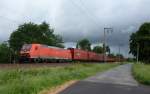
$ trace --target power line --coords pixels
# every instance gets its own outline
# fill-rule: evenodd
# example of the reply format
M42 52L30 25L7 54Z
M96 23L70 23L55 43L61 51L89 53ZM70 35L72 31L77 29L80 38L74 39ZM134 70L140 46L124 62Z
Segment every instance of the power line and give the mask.
M1 15L0 16L0 17L4 18L4 19L14 23L18 23L16 24L20 23L20 22L6 17Z
M93 20L99 26L99 23L95 20L98 19L95 15L92 15L92 12L87 8L82 0L79 0L80 1L80 3L82 6L91 17ZM96 19L95 19L96 18Z
M7 8L6 7L2 9L7 11L10 10L10 12L12 12L18 16L22 18L27 18L27 20L31 21L32 17L29 16L23 13L19 12L19 13L16 11L11 9L11 10ZM8 20L10 20L16 23L16 22L23 23L15 20L14 20L4 17L2 17ZM39 19L41 17L35 17L37 18L33 17L36 19Z
M22 22L12 19L9 18L5 16L0 15L1 19L9 21L8 23L12 26L13 25L14 25L15 22L17 25L21 23L22 23ZM8 26L2 26L5 24L1 24L0 27L3 28L8 28ZM11 24L11 23L12 23L13 24ZM8 25L8 24L7 23L7 25ZM9 25L9 27L10 27L10 26Z
M16 11L11 9L11 11L10 9L5 7L5 8L2 9L7 11L10 10L10 12L14 12L12 13L16 14L22 18L26 17L25 16L25 14L24 13L20 13L19 11L19 13ZM27 16L27 18L28 18L28 17ZM29 19L30 19L30 18L29 17Z
M81 10L79 11L85 12L83 13L87 14L88 18L89 17L98 27L99 25L92 16L91 13L88 12L87 9L82 6L80 6L80 5L75 3L75 2L72 1L74 0L69 0L71 3L79 9Z

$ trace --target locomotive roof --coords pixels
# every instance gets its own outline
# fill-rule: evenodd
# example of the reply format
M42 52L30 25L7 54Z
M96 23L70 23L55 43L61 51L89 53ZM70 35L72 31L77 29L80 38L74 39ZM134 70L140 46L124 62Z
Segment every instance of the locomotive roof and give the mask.
M50 46L43 44L40 45L43 47L45 47L58 49L64 49L62 48L56 47L54 46Z

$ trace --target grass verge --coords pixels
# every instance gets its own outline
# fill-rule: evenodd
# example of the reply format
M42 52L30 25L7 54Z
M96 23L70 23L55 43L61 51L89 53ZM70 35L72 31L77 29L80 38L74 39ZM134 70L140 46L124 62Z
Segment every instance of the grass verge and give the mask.
M59 93L67 88L72 85L78 82L77 80L72 80L70 81L69 81L65 83L63 83L63 84L56 87L51 88L46 90L44 90L38 93L39 94L59 94Z
M75 65L64 67L46 68L40 68L26 69L22 69L4 70L0 70L0 94L38 94L40 91L55 87L64 83L71 80L80 80L92 75L96 74L98 72L106 70L113 67L117 66L117 64L73 64Z
M142 84L149 85L150 85L150 65L142 64L134 64L132 71L133 71L133 75L136 80Z

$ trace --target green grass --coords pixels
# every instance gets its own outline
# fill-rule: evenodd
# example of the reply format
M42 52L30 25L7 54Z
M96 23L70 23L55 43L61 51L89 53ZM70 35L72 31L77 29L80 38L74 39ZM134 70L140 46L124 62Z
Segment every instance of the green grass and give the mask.
M43 90L51 88L62 84L70 80L80 80L92 75L96 74L98 72L106 70L113 67L117 66L117 64L73 64L75 65L64 67L46 68L42 68L26 69L0 70L0 94L36 94Z
M141 84L150 85L150 65L142 64L134 64L133 69L133 75L137 81L139 81Z

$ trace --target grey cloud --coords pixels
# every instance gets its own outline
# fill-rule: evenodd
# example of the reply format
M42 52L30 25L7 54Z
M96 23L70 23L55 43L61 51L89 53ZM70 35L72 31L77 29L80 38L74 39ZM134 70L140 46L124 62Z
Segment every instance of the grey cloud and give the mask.
M98 43L102 43L103 41L103 28L106 27L113 27L114 31L113 33L109 34L107 34L107 44L111 45L112 50L117 48L118 44L123 44L125 50L122 52L126 54L126 56L129 49L128 44L129 44L128 40L131 33L137 31L138 27L144 22L150 21L150 16L149 18L150 13L149 8L150 0L115 0L117 1L111 0L12 0L14 1L6 0L0 0L0 17L1 15L0 20L1 21L0 26L0 41L8 40L10 33L11 33L16 29L18 25L24 22L29 22L29 21L37 23L41 23L43 21L47 21L55 29L55 33L58 34L62 35L63 38L65 42L70 43L68 42L76 42L80 39L84 38L88 38L93 44ZM75 45L73 43L68 45L73 46ZM117 52L117 49L113 51Z

